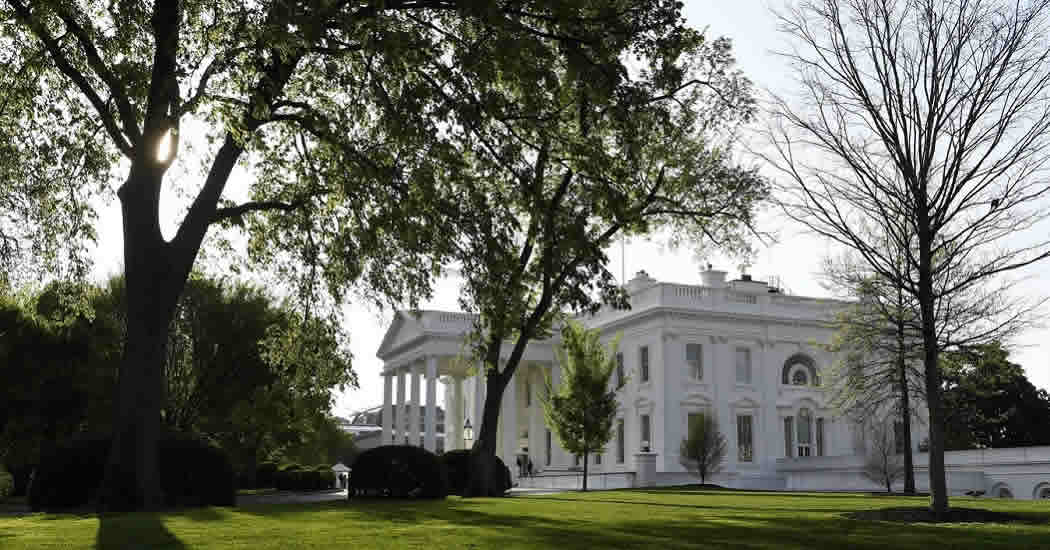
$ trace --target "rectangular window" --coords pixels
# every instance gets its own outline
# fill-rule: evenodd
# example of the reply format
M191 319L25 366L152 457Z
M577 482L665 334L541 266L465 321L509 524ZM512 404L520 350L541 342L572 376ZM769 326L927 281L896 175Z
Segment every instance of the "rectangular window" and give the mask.
M642 346L640 349L640 372L641 382L649 382L649 350L647 346Z
M737 428L738 460L741 462L753 462L753 435L752 416L748 415L737 415Z
M797 439L797 457L808 457L812 455L812 445L813 439L812 428L813 420L811 416L803 409L796 421Z
M784 418L785 453L785 456L789 458L793 456L793 449L794 445L793 440L793 418L789 416Z
M693 433L694 426L696 426L701 420L703 413L689 413L687 417L687 436Z
M703 379L702 358L702 348L701 344L695 343L688 343L686 346L686 363L689 369L689 375L692 380L696 380L698 381Z
M651 448L650 429L650 416L644 413L640 418L640 438L641 448L643 452L648 452L649 448Z
M735 358L736 356L736 382L744 384L752 384L752 378L751 351L749 348L741 347L736 349Z
M816 422L816 436L817 456L824 456L824 418L818 418Z
M549 467L552 463L552 434L550 430L546 430L545 453L545 464Z
M624 419L617 419L617 463L621 464L625 462L625 430Z
M531 406L531 385L530 381L526 378L524 387L525 395L525 407L528 408Z
M622 384L625 378L624 373L624 357L622 352L618 352L615 357L616 357L616 385Z
M595 454L594 452L594 464L597 465L601 465L602 461L602 455L600 452L596 452Z
M906 444L904 434L904 426L902 422L896 421L893 426L894 428L894 432L895 454L904 454Z

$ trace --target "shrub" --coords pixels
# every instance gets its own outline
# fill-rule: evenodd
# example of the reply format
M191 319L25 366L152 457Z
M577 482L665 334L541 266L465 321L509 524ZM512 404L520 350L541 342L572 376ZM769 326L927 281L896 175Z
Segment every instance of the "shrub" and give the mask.
M258 464L256 468L255 483L256 487L265 488L274 487L274 479L279 467L276 463L267 461Z
M168 506L233 506L235 499L235 476L229 460L220 449L191 436L166 433L159 443L159 462L161 486ZM29 506L35 511L80 507L90 504L95 498L100 486L110 448L110 437L91 436L78 438L62 444L42 456L28 491Z
M449 484L449 493L462 496L466 493L469 482L471 469L471 450L460 449L445 452L441 458L446 470ZM509 490L511 486L510 470L499 457L495 456L495 468L492 473L494 477L491 484L496 494L502 494Z
M4 498L9 496L13 493L14 485L14 481L13 476L0 466L0 498Z
M274 487L280 490L293 491L310 491L331 488L334 484L334 473L328 468L321 466L310 468L304 468L296 464L291 464L279 469L274 475Z
M366 495L381 496L431 498L445 498L448 493L448 482L445 468L441 461L435 454L420 447L399 445L377 447L363 452L355 461L350 481L348 496Z
M234 506L236 490L234 472L229 459L221 449L191 436L172 434L160 442L160 464L162 488L169 506Z

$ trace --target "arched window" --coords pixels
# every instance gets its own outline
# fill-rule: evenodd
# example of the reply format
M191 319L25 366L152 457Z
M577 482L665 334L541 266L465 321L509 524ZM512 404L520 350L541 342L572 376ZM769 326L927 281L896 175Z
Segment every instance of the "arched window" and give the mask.
M992 488L991 496L994 497L1010 499L1014 498L1014 495L1012 491L1009 486L1003 483L1001 483Z
M811 456L812 436L812 417L810 412L806 407L799 410L797 426L797 457L806 457Z
M1045 483L1045 482L1038 485L1035 490L1034 495L1034 499L1050 499L1050 483Z
M809 385L820 386L820 381L816 367L815 361L810 357L802 353L796 353L791 356L784 362L782 370L782 385ZM805 378L805 382L800 384L795 380L802 380L797 374L801 370Z
M809 384L809 380L804 368L795 368L791 380L792 385L799 386L805 386Z

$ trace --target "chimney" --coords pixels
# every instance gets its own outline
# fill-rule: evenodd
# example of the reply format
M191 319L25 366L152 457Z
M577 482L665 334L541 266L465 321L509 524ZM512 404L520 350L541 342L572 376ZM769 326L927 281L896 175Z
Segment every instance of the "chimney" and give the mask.
M701 281L703 286L713 288L722 288L726 286L726 271L714 270L709 262L705 270L701 272Z

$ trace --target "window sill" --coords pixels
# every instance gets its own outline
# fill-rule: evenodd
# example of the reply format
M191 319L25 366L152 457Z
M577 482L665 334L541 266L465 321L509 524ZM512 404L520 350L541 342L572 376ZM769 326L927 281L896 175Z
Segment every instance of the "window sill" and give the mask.
M755 384L749 384L737 382L735 385L735 389L738 391L748 391L753 392L757 391Z

